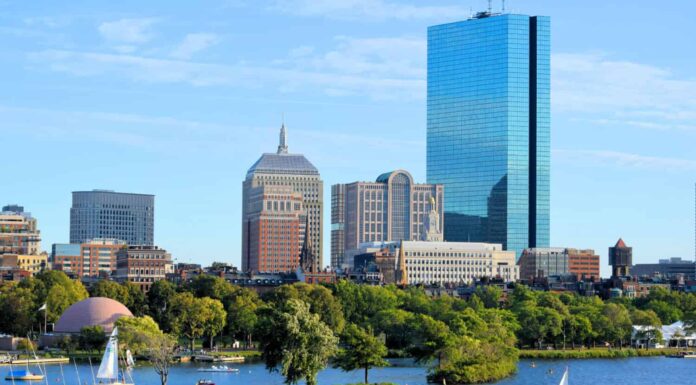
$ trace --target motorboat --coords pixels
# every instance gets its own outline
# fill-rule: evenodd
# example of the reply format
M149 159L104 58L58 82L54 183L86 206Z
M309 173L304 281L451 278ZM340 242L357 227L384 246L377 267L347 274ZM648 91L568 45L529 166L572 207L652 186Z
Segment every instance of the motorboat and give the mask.
M6 375L5 379L9 381L15 381L19 380L24 381L40 381L44 379L44 375L40 374L35 374L28 370L12 370Z
M199 368L198 371L201 372L219 372L228 373L239 372L239 369L235 368L231 368L225 365L221 366L216 366L214 365L209 368Z
M201 379L195 384L198 385L215 385L215 384L212 380L206 379Z

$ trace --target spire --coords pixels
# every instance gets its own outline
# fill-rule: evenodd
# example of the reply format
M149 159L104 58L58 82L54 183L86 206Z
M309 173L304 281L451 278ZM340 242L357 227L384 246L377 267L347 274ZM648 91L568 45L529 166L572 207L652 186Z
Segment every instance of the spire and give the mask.
M277 152L277 154L288 154L287 137L286 129L283 122L281 126L279 140L279 144Z

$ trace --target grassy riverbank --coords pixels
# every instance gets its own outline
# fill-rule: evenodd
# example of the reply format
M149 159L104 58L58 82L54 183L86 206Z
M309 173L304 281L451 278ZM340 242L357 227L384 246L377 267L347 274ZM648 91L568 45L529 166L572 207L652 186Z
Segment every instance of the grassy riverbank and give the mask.
M519 357L526 359L589 359L642 357L665 356L677 353L678 349L617 349L595 348L594 349L558 350L519 350Z

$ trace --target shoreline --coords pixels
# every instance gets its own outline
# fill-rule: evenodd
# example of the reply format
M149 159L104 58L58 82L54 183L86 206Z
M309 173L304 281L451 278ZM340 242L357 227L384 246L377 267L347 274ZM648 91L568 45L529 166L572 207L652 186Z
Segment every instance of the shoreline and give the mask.
M519 350L519 359L526 359L552 360L557 359L613 359L637 357L651 357L668 356L684 350L675 348L657 349L638 349L632 348L616 349L597 348L593 349L587 349L547 350Z

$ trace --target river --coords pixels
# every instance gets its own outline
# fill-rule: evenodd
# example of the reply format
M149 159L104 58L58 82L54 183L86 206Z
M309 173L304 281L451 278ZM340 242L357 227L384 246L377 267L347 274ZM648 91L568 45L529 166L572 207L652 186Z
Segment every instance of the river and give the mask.
M520 360L518 374L495 384L500 385L533 385L558 384L564 368L569 366L570 374L570 384L586 385L608 384L617 385L652 384L689 384L696 383L696 360L656 357L646 358L537 361L535 369L530 366L531 360ZM276 373L268 373L261 363L234 364L241 372L232 374L198 372L197 369L204 366L193 364L184 364L173 367L170 374L169 385L194 385L201 378L211 379L218 385L234 384L255 385L283 385L283 378ZM383 368L375 368L370 371L370 382L391 382L402 385L426 385L426 368L414 364L409 360L392 360L394 366ZM347 372L329 368L320 373L318 379L319 385L333 385L357 383L363 380L363 371ZM78 385L75 366L63 365L63 375L59 365L46 366L49 380L41 384L60 385L64 376L66 385ZM159 378L151 367L136 367L133 372L133 377L137 385L159 385ZM89 365L78 365L79 376L82 384L92 384L92 375ZM0 367L3 379L10 367ZM31 371L39 371L34 367Z

